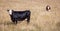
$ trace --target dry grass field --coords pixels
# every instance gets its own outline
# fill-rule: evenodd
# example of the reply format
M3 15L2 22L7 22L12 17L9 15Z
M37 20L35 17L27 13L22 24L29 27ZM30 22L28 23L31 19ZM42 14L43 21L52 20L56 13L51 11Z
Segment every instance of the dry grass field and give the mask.
M0 0L0 31L60 31L60 0ZM31 16L30 23L28 25L26 21L27 20L20 22L19 21L17 25L13 24L12 23L12 22L9 15L7 11L7 9L11 9L15 10L20 11L28 9L31 11ZM50 11L46 11L46 6L49 5L50 5L51 8Z

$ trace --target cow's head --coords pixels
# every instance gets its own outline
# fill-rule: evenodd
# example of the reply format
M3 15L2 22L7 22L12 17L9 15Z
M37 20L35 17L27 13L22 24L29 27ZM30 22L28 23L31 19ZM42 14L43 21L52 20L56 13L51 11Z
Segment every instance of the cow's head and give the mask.
M11 15L12 15L13 10L9 9L11 10L7 10L10 16Z

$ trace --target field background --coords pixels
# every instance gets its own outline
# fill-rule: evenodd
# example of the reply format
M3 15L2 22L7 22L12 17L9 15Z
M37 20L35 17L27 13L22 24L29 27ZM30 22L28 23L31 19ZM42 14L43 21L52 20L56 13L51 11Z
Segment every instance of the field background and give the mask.
M60 31L60 0L0 0L0 31ZM9 15L7 11L9 9L13 9L14 10L20 11L24 10L22 11L29 9L31 12L31 16L30 23L28 25L26 21L27 20L20 22L19 21L17 25L13 24L12 23L12 22ZM46 6L49 5L50 5L51 9L50 11L46 11Z

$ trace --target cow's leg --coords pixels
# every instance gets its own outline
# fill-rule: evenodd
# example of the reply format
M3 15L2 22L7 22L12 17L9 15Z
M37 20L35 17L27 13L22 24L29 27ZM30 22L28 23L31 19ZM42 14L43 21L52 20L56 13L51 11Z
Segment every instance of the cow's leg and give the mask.
M15 20L13 18L12 22L15 23Z
M17 20L15 22L17 25Z
M17 24L17 19L15 19L15 24Z
M17 19L15 18L13 18L12 21L14 24L17 24Z
M30 14L27 18L27 23L31 22L30 21Z
M17 20L13 20L13 22L12 20L13 24L17 24L16 23L15 21Z

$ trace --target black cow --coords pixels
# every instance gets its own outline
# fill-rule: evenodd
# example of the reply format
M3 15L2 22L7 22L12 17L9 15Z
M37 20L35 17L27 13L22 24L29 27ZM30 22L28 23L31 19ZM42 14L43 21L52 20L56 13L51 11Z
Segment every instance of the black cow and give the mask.
M8 10L6 11L8 11L11 18L12 22L17 24L17 21L22 21L26 19L27 19L27 23L31 22L30 21L30 14L31 14L30 10L20 11Z

